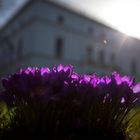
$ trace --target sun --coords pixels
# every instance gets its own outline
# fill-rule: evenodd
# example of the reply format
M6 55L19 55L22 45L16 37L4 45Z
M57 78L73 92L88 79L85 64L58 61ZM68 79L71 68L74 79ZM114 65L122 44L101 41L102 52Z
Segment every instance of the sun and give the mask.
M130 36L139 37L140 37L140 19L139 15L140 11L140 1L138 0L117 0L113 2L108 4L108 8L106 8L106 16L105 14L107 21L120 31Z

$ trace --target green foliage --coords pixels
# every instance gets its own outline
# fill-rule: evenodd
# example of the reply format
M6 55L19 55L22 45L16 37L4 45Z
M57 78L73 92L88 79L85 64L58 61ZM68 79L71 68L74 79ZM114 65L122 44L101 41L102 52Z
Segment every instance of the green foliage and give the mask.
M10 124L11 124L11 120L13 119L15 113L14 112L15 108L13 108L9 109L6 104L5 102L1 101L0 104L0 137L4 131L9 128Z
M128 126L126 132L127 134L129 139L136 140L140 140L140 107L136 107L134 108L133 108L127 116L127 120L130 120L128 124Z
M52 70L49 70L47 67L43 68L28 68L24 70L20 70L19 72L6 78L3 78L2 82L5 89L1 94L1 98L8 104L6 105L3 101L1 104L1 129L2 138L5 138L13 136L28 137L45 136L49 140L57 140L58 138L62 140L66 140L67 139L72 140L93 138L97 137L97 139L103 139L124 140L126 137L126 133L130 136L135 129L131 123L135 124L134 115L136 118L138 110L133 110L134 106L138 103L140 95L140 83L134 83L134 81L127 76L121 76L115 72L108 76L99 77L95 74L91 75L79 75L74 72L71 65L65 66L60 65L58 66L54 66Z

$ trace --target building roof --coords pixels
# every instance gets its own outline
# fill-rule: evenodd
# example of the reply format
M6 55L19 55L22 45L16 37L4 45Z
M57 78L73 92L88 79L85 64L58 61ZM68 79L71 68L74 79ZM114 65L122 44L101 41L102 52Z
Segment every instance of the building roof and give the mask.
M33 4L33 3L41 1L39 2L42 2L47 3L54 6L62 9L70 13L78 16L82 18L87 19L87 20L98 24L112 30L116 32L118 32L122 34L125 34L123 33L122 33L116 29L112 28L108 25L105 24L100 21L97 21L99 20L92 18L94 17L91 17L86 14L85 14L82 12L67 6L61 4L56 1L48 0L28 0L22 7L21 5L21 9L16 12L6 23L3 27L4 28L0 29L0 33L1 33L12 23L25 11L27 11L25 10ZM133 37L130 37L134 39L135 39L139 41L140 40Z
M49 0L28 0L22 7L21 5L21 9L16 12L5 24L2 28L1 30L0 28L0 32L5 30L8 26L9 25L18 18L21 14L22 13L29 7L33 4L31 3L39 2L39 1L53 5L56 7L58 7L62 9L75 15L77 15L82 18L86 19L92 22L96 22L97 24L101 24L102 26L106 26L108 28L112 29L112 28L94 19L92 18L94 17L90 17L86 14L85 14L82 12L67 6L65 6L61 4L60 4L57 2ZM114 28L113 30L115 30Z

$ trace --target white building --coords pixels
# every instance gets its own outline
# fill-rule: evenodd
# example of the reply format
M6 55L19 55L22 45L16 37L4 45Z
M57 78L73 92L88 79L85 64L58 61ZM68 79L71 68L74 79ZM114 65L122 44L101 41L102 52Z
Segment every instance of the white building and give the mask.
M140 65L139 61L140 49L140 40L128 37L121 33L94 20L68 8L59 5L53 2L45 0L31 0L24 5L16 15L9 20L0 33L0 74L3 75L13 72L21 67L24 68L30 66L48 66L50 67L54 65L59 63L66 64L72 64L76 72L81 73L91 73L95 72L101 74L107 74L113 71L117 71L123 74L128 74L136 76L137 80L140 79Z

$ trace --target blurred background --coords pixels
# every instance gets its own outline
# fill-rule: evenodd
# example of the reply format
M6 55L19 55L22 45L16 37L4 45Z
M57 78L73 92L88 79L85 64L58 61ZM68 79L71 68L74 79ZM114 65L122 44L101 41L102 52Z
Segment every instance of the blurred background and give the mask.
M0 0L0 77L13 73L20 68L30 67L40 67L47 66L51 68L54 64L65 64L63 65L71 64L74 66L74 70L80 74L85 73L91 74L95 72L100 75L110 74L113 70L117 72L135 77L136 81L140 80L140 64L139 60L140 54L140 26L139 12L140 2L137 0L69 0Z
M116 71L123 75L129 75L137 81L140 81L140 20L139 16L140 10L140 0L0 0L0 78L16 72L19 68L34 67L42 67L46 66L51 68L55 64L62 64L66 65L69 64L73 65L75 72L81 74L85 73L89 74L96 73L99 75L111 74L111 72ZM135 121L134 125L135 137L140 134L140 127L139 114L132 120ZM2 87L1 82L0 84L0 90ZM135 110L131 113L134 114Z

